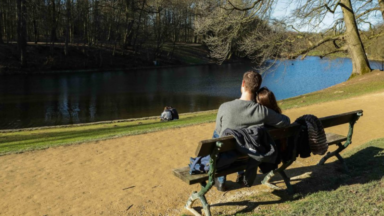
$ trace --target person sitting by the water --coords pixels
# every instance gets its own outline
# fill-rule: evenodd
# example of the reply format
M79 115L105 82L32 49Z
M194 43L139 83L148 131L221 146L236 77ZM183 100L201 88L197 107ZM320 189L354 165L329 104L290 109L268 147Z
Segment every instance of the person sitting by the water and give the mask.
M216 119L216 126L213 138L217 138L223 135L224 130L228 128L231 129L235 129L248 128L257 125L263 125L263 124L275 127L285 127L290 124L290 120L288 117L255 102L257 90L258 91L262 81L261 75L256 72L248 71L243 76L241 87L241 92L242 94L240 98L223 104L219 107L218 113ZM222 176L217 179L215 185L219 191L226 191L225 185L226 177ZM243 172L239 172L238 175L237 181L241 179Z
M164 106L164 111L162 112L160 117L161 121L168 121L172 120L172 114L170 110L169 111L168 106L166 106L165 108Z
M171 112L172 116L172 120L180 119L179 118L179 117L178 113L176 109L170 106L168 106L168 110Z
M179 119L179 117L178 113L176 109L170 106L168 106L164 107L164 109L163 114L162 112L160 119L161 117L161 121L166 121L175 120Z

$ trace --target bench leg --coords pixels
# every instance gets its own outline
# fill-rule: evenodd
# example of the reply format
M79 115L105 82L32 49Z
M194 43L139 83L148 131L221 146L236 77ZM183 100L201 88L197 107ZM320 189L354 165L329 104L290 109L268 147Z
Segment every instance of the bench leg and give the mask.
M279 168L268 173L265 177L261 183L273 189L280 190L281 190L281 188L274 185L269 182L272 177L277 173L279 173L282 177L287 187L287 190L288 194L293 194L294 192L293 188L290 183L290 179L286 174L284 171L286 168L290 166L293 162L293 160L292 160L285 163Z
M184 207L196 216L200 216L200 215L192 206L194 202L198 199L199 199L202 204L203 208L203 211L206 216L211 216L210 209L210 207L205 197L205 195L200 193L201 191L199 193L195 191L190 197L188 200L186 206ZM202 188L203 191L206 188Z
M201 185L201 190L198 192L193 192L191 196L189 198L185 207L188 210L196 216L200 216L200 214L195 210L194 210L192 206L194 202L198 199L201 201L203 207L203 211L205 215L206 216L211 216L210 207L205 197L205 194L211 189L215 182L216 164L216 158L221 146L224 145L220 142L217 142L215 147L211 153L210 165L210 169L208 173L209 178L207 183L205 182L200 183Z
M282 177L286 185L287 189L287 193L291 195L294 194L294 190L291 184L290 183L290 179L286 174L284 171L285 170L281 170L280 172L279 170L279 173Z
M357 113L357 114L349 123L349 129L346 142L345 142L343 146L340 142L336 144L340 147L338 149L333 152L329 152L319 161L318 165L323 165L327 159L328 159L333 156L336 156L343 165L346 172L349 172L348 168L339 153L346 148L352 143L352 137L353 133L354 125L359 118L360 117L364 114L362 113Z
M345 147L341 145L341 143L336 144L340 147L339 148L332 152L327 152L327 154L319 161L318 165L324 165L324 164L326 161L327 160L331 157L339 155L341 157L339 154Z
M348 174L349 170L344 160L339 153L346 148L340 143L339 143L337 144L339 148L332 152L328 152L319 162L318 165L324 165L325 161L329 159L331 157L336 156L341 164L343 165L344 169Z
M343 166L346 173L349 173L349 170L347 165L344 160L341 156L340 154L336 154L335 156L337 157L339 161Z

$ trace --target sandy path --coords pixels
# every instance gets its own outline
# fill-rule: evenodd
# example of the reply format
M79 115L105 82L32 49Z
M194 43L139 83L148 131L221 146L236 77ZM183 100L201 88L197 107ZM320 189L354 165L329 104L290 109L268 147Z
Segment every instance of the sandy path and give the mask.
M39 151L0 157L0 215L171 215L179 215L185 212L183 206L191 192L200 188L196 185L189 186L173 176L171 169L187 164L199 141L211 137L214 127L214 123L201 125L109 140L65 147L60 147ZM294 120L303 114L311 113L320 117L360 109L364 109L364 116L357 122L353 143L350 149L373 139L384 137L384 92L349 99L289 110L285 113ZM212 189L207 195L208 199L213 202L219 202L222 194ZM309 165L314 164L318 161L318 157L312 157L305 160L297 160L298 165ZM346 134L347 126L331 128L329 131ZM242 190L245 194L248 189L227 192L230 195ZM233 180L236 175L231 175L228 180Z

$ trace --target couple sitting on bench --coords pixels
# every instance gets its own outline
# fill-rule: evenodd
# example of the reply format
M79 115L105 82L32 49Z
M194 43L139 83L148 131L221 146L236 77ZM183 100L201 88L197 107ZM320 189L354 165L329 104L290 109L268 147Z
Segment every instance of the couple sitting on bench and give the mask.
M244 74L241 86L241 95L240 99L236 99L222 104L219 109L216 120L216 127L212 138L218 138L224 136L232 135L239 132L237 129L245 129L263 125L279 128L290 126L290 119L286 116L281 114L281 110L277 104L274 94L265 87L259 89L262 81L262 77L258 72L249 71ZM271 149L272 146L262 146L267 145L271 143L255 143L254 148L249 148L245 147L239 151L247 154L250 156L246 171L239 171L236 182L247 186L251 186L256 175L257 169L261 162L275 162L277 153L275 149ZM215 185L219 191L225 191L226 189L225 183L226 179L226 175L216 178ZM267 151L264 155L259 155L255 157L252 157L252 150L260 150L256 148L262 148ZM235 157L233 152L225 152L220 153L219 157L226 158ZM243 134L246 140L250 141L247 134ZM248 130L248 133L254 133L256 132Z
M225 191L225 176L237 172L238 176L236 181L246 186L252 186L256 176L256 172L258 167L266 174L261 183L273 189L282 189L269 182L277 172L285 182L288 194L293 194L294 190L285 171L296 159L299 155L303 158L309 157L311 153L322 155L328 153L317 164L322 165L330 158L335 156L344 167L345 171L348 172L348 168L340 154L345 149L352 143L352 137L355 123L363 114L363 110L358 110L331 116L326 116L319 119L312 115L305 115L299 118L292 124L287 116L281 114L273 94L265 88L259 89L262 78L257 72L246 72L242 81L241 90L242 94L240 98L223 104L219 108L216 121L216 127L214 133L214 139L200 141L196 149L194 163L189 166L177 168L173 170L174 175L190 185L199 183L202 190L193 192L184 207L195 215L201 215L191 206L198 198L201 202L205 215L211 216L210 207L204 195L215 185L219 191ZM331 133L326 134L323 129L349 123L348 136ZM329 145L338 145L337 149L331 152L327 152ZM194 169L200 171L203 167L204 173L191 174ZM202 161L203 156L205 163L195 164Z

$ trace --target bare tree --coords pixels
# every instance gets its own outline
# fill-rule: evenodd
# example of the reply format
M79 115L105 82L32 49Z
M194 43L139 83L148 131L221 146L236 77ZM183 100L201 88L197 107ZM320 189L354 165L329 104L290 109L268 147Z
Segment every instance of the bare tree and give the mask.
M299 3L297 8L294 13L304 22L312 24L316 27L318 27L325 17L327 13L335 13L338 7L342 9L342 19L336 20L334 25L329 29L333 32L327 31L324 38L313 43L309 46L295 53L292 57L296 57L300 55L305 55L310 51L326 43L330 42L334 44L334 49L324 55L327 55L331 53L348 51L351 58L353 67L352 71L352 75L361 75L370 72L371 70L360 35L356 20L355 14L350 0L333 0L329 1L325 0L306 0Z
M275 2L274 0L259 0L251 2L245 1L204 1L204 3L196 4L197 11L200 15L196 20L195 26L197 33L205 37L204 42L209 48L211 52L210 55L221 63L230 58L235 53L241 54L244 53L250 57L257 51L259 51L259 47L252 51L245 48L247 47L246 43L251 43L258 37L253 34L258 32L253 29L256 29L266 27L265 23L261 22L261 19L268 17ZM267 59L270 57L269 53L265 52L266 55L262 58L258 58L259 63L261 59Z

